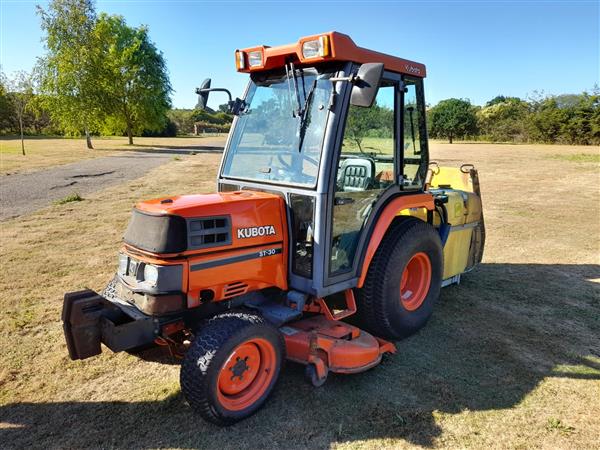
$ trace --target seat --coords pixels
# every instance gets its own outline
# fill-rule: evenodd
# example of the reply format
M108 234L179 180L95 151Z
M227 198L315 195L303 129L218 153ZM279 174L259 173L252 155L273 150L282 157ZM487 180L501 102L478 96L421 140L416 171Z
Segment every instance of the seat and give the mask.
M374 162L372 160L365 158L349 158L342 161L340 168L337 182L340 190L347 192L363 191L370 188L374 178L375 166Z

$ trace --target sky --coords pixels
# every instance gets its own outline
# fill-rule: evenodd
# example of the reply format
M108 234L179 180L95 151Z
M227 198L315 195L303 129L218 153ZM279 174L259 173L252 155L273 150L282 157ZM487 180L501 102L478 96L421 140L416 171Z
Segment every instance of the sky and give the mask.
M466 98L479 106L499 94L524 98L536 91L551 95L588 91L600 82L600 1L393 1L373 2L366 0L284 2L280 1L183 1L147 0L107 1L97 0L96 11L122 15L130 26L148 25L152 39L166 59L174 92L172 98L174 107L192 108L197 100L193 90L206 78L212 78L212 87L228 87L235 96L241 96L248 77L235 71L234 49L262 45L277 45L295 42L302 36L329 31L338 31L350 35L357 45L423 63L427 66L428 75L425 84L427 103L433 105L445 98ZM8 75L17 70L31 70L37 58L44 53L43 37L35 4L47 5L46 1L0 0L0 66ZM214 107L226 101L226 96L212 93L209 105Z

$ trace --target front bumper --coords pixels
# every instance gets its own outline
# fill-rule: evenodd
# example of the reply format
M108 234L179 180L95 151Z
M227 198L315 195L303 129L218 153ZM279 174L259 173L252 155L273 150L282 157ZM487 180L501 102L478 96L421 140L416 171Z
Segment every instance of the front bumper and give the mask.
M136 307L114 299L108 299L91 290L85 290L65 294L62 315L63 327L70 358L74 360L92 357L101 353L101 342L114 352L127 350L152 343L159 336L161 324L158 319L140 312Z

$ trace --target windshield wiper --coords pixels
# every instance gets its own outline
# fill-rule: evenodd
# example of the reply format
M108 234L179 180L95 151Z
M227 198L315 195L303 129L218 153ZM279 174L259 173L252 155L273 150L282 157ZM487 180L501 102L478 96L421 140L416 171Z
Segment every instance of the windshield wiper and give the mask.
M317 79L315 78L309 91L306 96L304 104L302 110L302 114L300 117L299 142L299 146L298 151L300 152L302 148L305 135L306 131L310 122L310 110L312 106L312 102L317 84Z
M299 69L302 80L302 88L304 96L304 103L301 102L299 86L298 85L298 77L293 62L285 65L288 82L288 88L291 98L290 79L290 74L293 81L294 91L297 103L297 109L293 109L292 116L300 119L299 128L299 142L298 151L301 151L306 131L310 122L310 118L309 113L317 84L317 79L315 78L310 89L307 94L306 89L304 75L304 71Z
M293 81L294 91L294 95L296 98L296 103L298 107L297 109L295 108L292 109L292 117L296 118L300 116L300 105L301 103L296 72L294 65L292 62L285 65L287 81L288 83L288 90L291 98L290 78L290 74Z

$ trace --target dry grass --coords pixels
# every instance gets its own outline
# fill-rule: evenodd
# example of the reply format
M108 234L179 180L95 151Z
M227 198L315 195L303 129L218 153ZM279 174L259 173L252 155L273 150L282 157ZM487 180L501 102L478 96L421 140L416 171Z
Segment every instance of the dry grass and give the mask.
M202 137L151 138L138 137L134 138L134 146L127 145L127 137L106 137L93 139L94 150L87 150L84 138L66 138L62 139L52 138L26 138L25 146L26 156L21 155L20 138L0 138L0 174L14 173L34 170L74 162L79 160L107 156L124 151L158 148L193 148L203 146L219 145L225 140L219 134Z
M598 154L599 148L471 144L433 145L434 159L450 163L473 162L480 169L488 235L484 264L464 278L462 285L445 289L432 319L421 333L398 344L399 353L372 371L352 376L331 376L324 388L314 389L303 380L301 369L289 363L270 402L256 416L224 430L205 423L191 413L179 393L177 364L161 364L159 355L147 354L147 361L125 354L105 354L84 362L72 362L67 358L60 321L61 294L86 286L99 290L109 279L116 265L115 255L133 201L158 195L212 191L219 155L185 156L183 161L172 161L141 179L107 189L78 202L52 206L37 213L2 223L0 350L0 447L206 448L393 448L418 447L485 448L599 448L600 436L600 205L598 201L599 164L556 159L552 155Z

